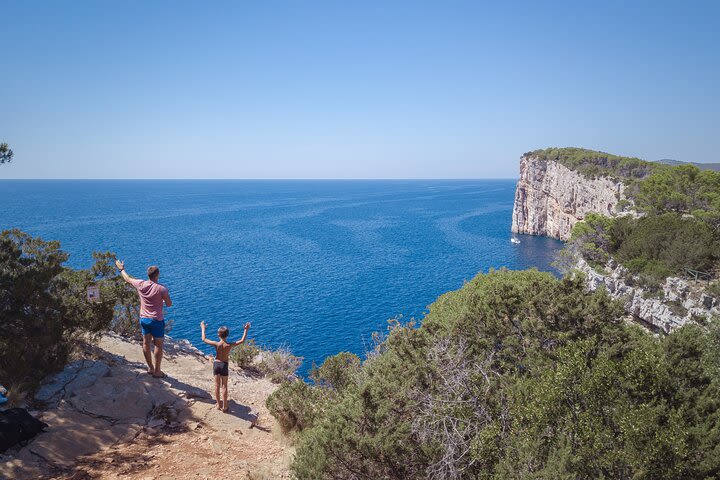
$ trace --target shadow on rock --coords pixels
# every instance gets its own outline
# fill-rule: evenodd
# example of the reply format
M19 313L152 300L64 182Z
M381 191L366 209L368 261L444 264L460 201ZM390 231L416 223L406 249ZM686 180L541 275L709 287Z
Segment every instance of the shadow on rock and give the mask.
M144 364L126 361L122 356L107 354L103 358L78 360L66 366L64 370L48 378L37 392L35 403L46 408L36 415L49 426L46 432L42 433L27 445L0 458L0 478L94 478L86 467L97 464L97 459L82 461L84 457L119 444L140 443L147 448L169 441L167 437L187 430L186 423L193 420L201 422L189 407L196 401L211 401L210 393L171 377L157 379L147 374ZM148 468L146 455L140 453L127 458L117 452L108 451L103 460L105 469L124 475Z

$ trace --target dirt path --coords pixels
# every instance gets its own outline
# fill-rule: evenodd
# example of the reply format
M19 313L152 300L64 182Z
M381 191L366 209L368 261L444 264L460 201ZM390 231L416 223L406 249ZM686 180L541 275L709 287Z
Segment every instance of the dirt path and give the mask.
M169 342L162 367L168 378L154 379L146 373L140 345L113 335L106 335L97 348L87 350L83 358L72 363L62 372L52 378L37 392L36 399L47 407L36 414L50 427L23 448L8 452L0 458L0 478L133 479L158 479L212 478L221 470L227 478L252 479L289 478L288 467L293 450L265 406L265 399L277 387L264 378L257 378L233 369L229 380L230 412L226 414L217 410L210 394L214 388L210 360L178 343Z

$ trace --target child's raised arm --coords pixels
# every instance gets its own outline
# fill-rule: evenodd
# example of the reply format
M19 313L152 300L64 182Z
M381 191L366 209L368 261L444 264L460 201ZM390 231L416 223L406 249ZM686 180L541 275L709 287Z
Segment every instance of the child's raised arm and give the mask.
M202 334L202 341L207 344L212 345L217 347L218 346L218 342L212 341L207 339L206 336L206 325L204 321L201 321L200 325Z
M235 342L233 342L232 346L236 346L240 344L244 343L245 340L247 336L248 331L251 325L250 323L246 323L244 327L244 331L243 335L241 339Z

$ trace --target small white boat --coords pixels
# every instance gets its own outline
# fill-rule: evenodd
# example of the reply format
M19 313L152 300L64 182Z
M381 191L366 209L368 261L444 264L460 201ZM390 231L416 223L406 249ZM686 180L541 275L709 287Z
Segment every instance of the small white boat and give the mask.
M514 237L512 237L511 240L512 243L515 244L519 244L521 243L520 240Z

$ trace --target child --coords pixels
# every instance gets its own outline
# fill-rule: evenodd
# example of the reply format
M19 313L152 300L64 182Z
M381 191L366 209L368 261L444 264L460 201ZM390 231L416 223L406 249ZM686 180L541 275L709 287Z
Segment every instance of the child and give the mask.
M205 330L206 326L205 322L201 320L202 339L204 343L215 346L216 350L216 356L213 365L213 372L215 379L215 389L217 404L217 409L221 409L220 392L220 388L222 385L223 393L223 398L222 411L228 413L228 398L227 385L229 372L228 367L229 355L232 348L244 342L246 338L250 323L244 324L244 332L242 337L239 341L228 343L227 338L229 334L229 329L223 326L218 329L218 335L221 341L212 341L207 339Z

